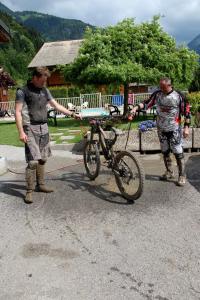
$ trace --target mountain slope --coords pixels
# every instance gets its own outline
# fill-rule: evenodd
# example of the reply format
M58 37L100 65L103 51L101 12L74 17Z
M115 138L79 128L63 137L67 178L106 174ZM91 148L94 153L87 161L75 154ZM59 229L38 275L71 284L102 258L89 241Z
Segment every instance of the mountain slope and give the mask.
M27 11L22 12L15 12L15 16L17 21L28 27L34 28L36 30L41 33L45 40L48 41L67 40L80 39L83 37L85 30L87 26L92 27L92 26L81 21L73 19L66 19L46 14L35 12Z
M0 11L4 12L10 15L13 15L15 13L3 4L0 2Z
M27 27L32 28L37 31L41 33L45 41L73 40L78 39L82 39L86 28L89 27L95 27L91 25L75 19L67 19L54 16L42 13L30 11L25 11L19 12L21 11L14 12L0 2L0 11L12 16L15 17L16 21Z
M200 53L200 34L194 38L189 44L188 42L188 47L193 50L195 50L199 55Z

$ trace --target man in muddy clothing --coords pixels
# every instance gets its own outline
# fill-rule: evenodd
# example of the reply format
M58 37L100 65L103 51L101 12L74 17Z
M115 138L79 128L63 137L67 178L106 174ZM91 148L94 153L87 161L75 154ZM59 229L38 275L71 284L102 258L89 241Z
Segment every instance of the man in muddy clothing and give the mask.
M184 96L172 88L171 81L169 78L160 78L160 89L152 94L148 100L146 100L133 108L131 112L134 115L138 110L146 108L146 110L156 105L157 117L157 123L158 135L161 147L161 151L163 155L164 162L166 169L166 173L159 179L164 180L174 179L174 174L172 168L172 162L170 156L170 151L172 151L175 156L177 163L179 175L178 180L178 186L184 186L186 181L184 166L184 156L182 144L182 134L184 138L188 137L189 133L190 117L190 108ZM181 116L184 116L184 128L182 132L181 121Z
M41 192L48 193L53 192L53 189L46 186L44 180L44 168L48 157L51 156L51 152L49 140L49 134L47 122L47 104L51 105L55 110L78 119L80 117L74 113L73 113L58 103L53 98L48 89L45 87L49 72L46 67L38 67L33 72L31 80L27 82L27 85L17 90L16 95L16 123L19 134L19 139L25 143L25 153L27 165L26 172L25 171L26 176L27 192L24 201L27 203L32 203L32 193L35 188L35 177L36 175L37 186L37 190Z

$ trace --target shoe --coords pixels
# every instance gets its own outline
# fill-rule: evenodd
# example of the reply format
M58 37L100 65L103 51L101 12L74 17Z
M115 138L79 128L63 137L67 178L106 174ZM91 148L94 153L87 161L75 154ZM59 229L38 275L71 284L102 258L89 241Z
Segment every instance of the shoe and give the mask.
M179 186L184 186L186 183L186 177L184 176L179 176L177 184Z
M24 201L26 204L30 204L33 203L32 196L32 191L28 190L26 193L26 195L24 199Z
M54 192L54 189L45 185L44 175L45 171L45 167L44 164L40 164L40 162L37 166L36 173L36 177L37 183L36 190L40 192L49 193Z
M167 171L162 175L160 177L161 182L162 181L166 181L171 180L175 178L174 173L173 171Z
M49 193L54 192L54 189L45 185L46 184L41 184L36 186L36 191L45 193Z

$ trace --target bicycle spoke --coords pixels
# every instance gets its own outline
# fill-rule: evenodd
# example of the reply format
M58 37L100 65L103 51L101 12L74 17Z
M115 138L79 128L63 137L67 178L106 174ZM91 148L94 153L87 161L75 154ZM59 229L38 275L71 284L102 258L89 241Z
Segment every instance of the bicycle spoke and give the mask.
M98 149L96 144L95 144L88 142L85 147L84 152L84 162L87 175L91 180L93 180L98 176L100 167L100 158Z
M124 152L119 153L117 157L116 156L117 163L114 170L116 181L120 191L125 198L129 200L134 200L138 198L141 194L143 189L143 184L144 178L142 169L139 163L134 156L127 151L122 151Z

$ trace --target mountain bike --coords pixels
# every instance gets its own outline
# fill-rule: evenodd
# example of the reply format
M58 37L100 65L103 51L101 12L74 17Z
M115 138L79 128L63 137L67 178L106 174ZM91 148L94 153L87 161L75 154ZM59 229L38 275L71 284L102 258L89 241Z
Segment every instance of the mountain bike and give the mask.
M87 175L91 180L95 180L99 174L101 165L100 153L102 153L106 161L107 166L113 173L115 177L116 183L122 196L129 201L133 201L139 198L142 194L144 186L144 182L145 178L143 168L137 157L132 153L130 151L124 150L117 153L113 150L113 146L115 143L119 134L120 134L118 130L110 125L106 125L106 119L96 119L96 118L89 121L91 127L90 136L85 146L84 151L84 163ZM94 138L94 135L98 135L98 139ZM130 132L130 126L129 129ZM127 139L128 142L128 136Z

